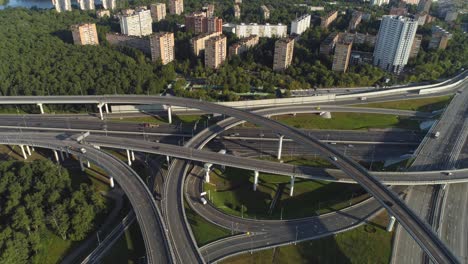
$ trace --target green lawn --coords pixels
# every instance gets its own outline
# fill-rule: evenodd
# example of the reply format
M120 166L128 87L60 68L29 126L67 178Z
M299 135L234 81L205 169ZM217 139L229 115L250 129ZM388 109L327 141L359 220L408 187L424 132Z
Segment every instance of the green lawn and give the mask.
M186 204L185 210L188 221L189 222L198 245L200 247L211 242L231 235L230 231L217 226L204 220L202 217L197 214L190 208Z
M360 113L332 113L332 119L325 119L315 114L298 114L294 117L290 115L284 115L271 118L277 120L280 122L296 128L307 129L326 129L349 130L364 130L374 128L398 128L415 130L419 130L419 122L405 117L401 117L393 115L372 114Z
M373 219L370 223L349 231L325 238L299 243L296 245L290 245L256 252L252 254L248 253L241 255L232 257L220 262L224 264L254 264L263 263L267 264L272 263L280 264L293 263L328 263L332 264L339 263L356 263L383 264L389 263L391 254L392 240L393 233L386 232L385 228L388 222L388 217L386 213L382 213Z
M289 195L290 191L290 177L260 173L257 191L253 191L254 172L235 168L227 167L224 172L217 169L213 170L210 177L210 183L204 183L204 189L209 192L209 198L213 204L223 211L229 214L251 218L264 219L291 219L321 214L332 211L338 210L363 200L368 197L362 188L354 184L335 183L323 181L296 179L294 187L294 192L292 197ZM328 162L321 160L308 160L303 157L297 160L293 159L287 159L283 162L305 165L317 165L323 167L327 167ZM270 207L278 190L280 194L277 204L270 211Z
M449 95L448 96L444 96L427 98L406 100L384 102L378 103L362 104L354 105L352 106L360 107L383 108L407 110L426 112L430 112L442 109L449 104L453 96Z
M38 252L37 257L38 263L59 263L60 259L64 257L65 253L74 245L78 243L68 240L64 240L58 236L48 230L44 230L41 234L41 248Z

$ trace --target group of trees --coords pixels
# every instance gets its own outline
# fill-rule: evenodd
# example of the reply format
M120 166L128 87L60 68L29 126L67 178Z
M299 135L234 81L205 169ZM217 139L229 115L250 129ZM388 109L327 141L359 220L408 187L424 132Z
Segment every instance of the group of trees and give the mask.
M38 263L36 257L39 251L49 249L43 248L42 242L44 230L50 230L63 239L76 241L83 240L95 226L96 215L103 213L106 209L105 199L98 193L91 189L89 185L83 184L76 188L72 189L70 177L67 170L47 160L42 160L29 163L14 161L5 161L0 163L0 263Z
M132 93L141 94L157 94L162 92L166 84L175 77L174 69L153 63L139 52L126 49L119 50L106 44L102 33L110 28L110 24L103 25L97 24L100 32L101 46L79 46L73 45L70 29L70 25L91 21L96 21L91 14L78 11L59 13L49 10L5 9L0 12L0 62L0 95L63 95Z

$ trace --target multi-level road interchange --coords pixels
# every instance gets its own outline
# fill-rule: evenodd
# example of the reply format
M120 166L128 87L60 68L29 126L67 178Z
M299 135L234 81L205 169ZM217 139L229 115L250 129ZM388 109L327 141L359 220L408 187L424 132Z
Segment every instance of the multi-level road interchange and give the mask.
M314 137L308 136L297 130L286 126L272 120L244 111L204 102L181 98L168 97L146 96L89 96L79 97L74 96L70 97L14 97L0 98L2 104L41 103L87 103L106 104L162 104L195 108L208 112L220 113L253 123L270 129L297 142L315 149L319 151L323 156L328 157L332 156L337 157L337 161L333 161L334 165L341 169L353 179L360 184L382 204L412 235L415 239L434 261L441 263L457 262L456 259L445 246L423 221L418 218L393 192L387 189L381 182L352 160L342 154L329 146L322 143ZM152 250L147 248L148 254L151 254ZM11 138L9 144L15 143ZM27 144L34 145L32 141ZM170 252L166 255L169 259ZM146 236L145 243L149 239ZM16 144L21 144L21 142L16 142ZM139 217L139 222L141 225L141 220ZM146 247L150 246L147 242Z

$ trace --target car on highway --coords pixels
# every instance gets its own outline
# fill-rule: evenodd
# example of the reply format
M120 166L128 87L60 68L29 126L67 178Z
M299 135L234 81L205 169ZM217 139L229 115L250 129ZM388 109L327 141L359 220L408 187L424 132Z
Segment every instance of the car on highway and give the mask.
M145 128L154 128L159 127L159 124L147 123L142 123L141 125Z
M200 201L203 205L206 205L207 204L207 200L203 197L202 198L201 196Z
M434 138L438 138L440 136L440 132L439 131L435 132L434 137Z
M338 161L338 158L335 156L331 156L330 158L334 161Z
M444 172L444 174L448 176L452 176L454 174L451 172Z
M80 152L84 154L86 153L86 149L84 148L80 148Z

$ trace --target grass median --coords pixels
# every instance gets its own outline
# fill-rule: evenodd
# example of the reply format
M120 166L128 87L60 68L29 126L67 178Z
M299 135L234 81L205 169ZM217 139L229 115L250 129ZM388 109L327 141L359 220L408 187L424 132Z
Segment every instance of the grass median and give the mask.
M383 102L377 103L364 104L352 105L358 107L385 108L391 109L408 110L426 112L430 112L442 109L446 107L450 102L453 96L449 95L447 96L443 96L426 98L394 101Z
M393 232L386 232L385 228L388 223L388 215L384 212L373 218L370 222L352 230L348 231L332 236L291 245L255 252L252 254L248 253L232 257L219 262L225 264L275 263L279 264L294 263L328 263L332 264L337 263L389 263L391 254Z
M366 193L359 185L300 179L295 179L293 196L290 196L290 177L270 174L260 173L257 190L253 192L254 173L250 171L228 167L223 171L219 169L214 169L211 174L210 183L205 183L204 188L208 193L210 201L218 208L228 214L249 218L264 219L292 219L316 215L338 210L361 201L368 197ZM301 157L283 160L287 163L321 167L331 166L326 160Z

